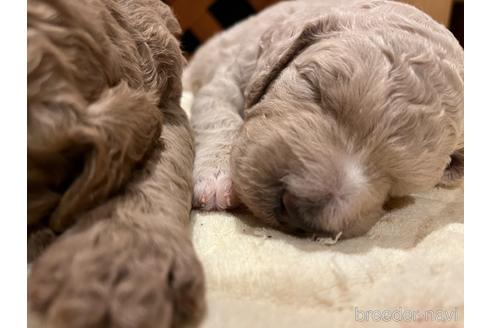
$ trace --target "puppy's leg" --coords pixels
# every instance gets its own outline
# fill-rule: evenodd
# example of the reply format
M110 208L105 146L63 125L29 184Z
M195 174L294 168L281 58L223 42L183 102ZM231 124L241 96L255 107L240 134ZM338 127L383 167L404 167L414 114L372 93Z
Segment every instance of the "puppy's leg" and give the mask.
M194 251L187 226L191 207L192 183L193 142L190 129L184 112L176 105L170 104L165 109L163 130L155 150L127 186L124 192L81 217L77 224L46 250L33 265L28 284L28 300L31 311L45 319L47 327L125 327L129 328L166 327L180 325L190 319L200 318L204 308L204 292L203 271Z
M232 188L230 169L230 153L233 140L243 121L239 113L244 105L244 99L237 80L238 75L232 68L228 70L218 71L212 80L199 91L193 103L191 122L195 132L196 148L196 155L193 175L194 185L193 206L207 210L217 209L222 210L236 206L239 202Z

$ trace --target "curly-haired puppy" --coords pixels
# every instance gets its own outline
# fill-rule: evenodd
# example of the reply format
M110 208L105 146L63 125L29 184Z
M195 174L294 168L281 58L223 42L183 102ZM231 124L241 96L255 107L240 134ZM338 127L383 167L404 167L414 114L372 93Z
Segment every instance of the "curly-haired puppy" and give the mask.
M28 77L28 144L28 205L29 257L33 258L52 237L68 229L34 261L28 283L28 301L30 310L49 327L166 327L198 318L204 309L204 286L202 269L192 246L187 227L192 196L193 139L186 116L179 104L181 92L181 75L184 62L176 36L180 33L179 25L168 7L158 0L28 0Z
M291 231L304 231L328 234L342 233L346 237L362 234L381 216L383 203L391 196L400 196L437 186L458 184L463 176L464 154L463 131L463 49L448 30L414 7L391 1L293 1L278 4L218 35L198 51L185 74L185 86L196 93L191 115L197 146L194 173L194 206L209 209L225 209L236 205L240 199L258 218L271 225Z

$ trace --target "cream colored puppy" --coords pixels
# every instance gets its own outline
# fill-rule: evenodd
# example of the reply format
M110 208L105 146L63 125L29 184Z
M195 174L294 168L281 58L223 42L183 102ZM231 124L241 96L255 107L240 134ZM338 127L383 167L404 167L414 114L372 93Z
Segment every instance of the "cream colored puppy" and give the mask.
M196 93L192 111L192 123L196 136L196 155L194 171L194 206L206 209L228 209L241 201L260 219L273 226L288 231L342 234L347 237L365 233L381 215L383 205L390 196L400 196L442 185L459 184L463 177L464 155L463 130L463 49L448 30L414 7L391 1L292 1L278 4L218 35L197 52L185 74L184 86Z

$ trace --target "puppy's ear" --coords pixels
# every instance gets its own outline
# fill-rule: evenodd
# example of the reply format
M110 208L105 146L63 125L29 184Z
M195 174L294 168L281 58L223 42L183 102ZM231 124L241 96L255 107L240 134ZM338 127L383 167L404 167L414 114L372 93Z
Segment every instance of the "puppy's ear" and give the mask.
M81 113L72 126L67 129L65 148L62 152L70 153L71 158L75 158L80 161L79 170L69 178L68 187L63 191L58 205L50 217L50 227L59 233L74 223L75 215L96 205L119 190L131 177L136 165L141 162L159 137L163 120L161 111L157 107L158 97L143 91L130 89L124 82L102 94L100 98Z
M260 46L256 66L249 83L246 88L245 92L246 102L246 108L251 107L258 102L265 93L270 85L277 77L284 68L288 66L295 57L306 48L312 44L323 38L329 38L331 33L340 29L339 19L333 15L325 15L312 21L298 25L287 22L268 31L261 37Z

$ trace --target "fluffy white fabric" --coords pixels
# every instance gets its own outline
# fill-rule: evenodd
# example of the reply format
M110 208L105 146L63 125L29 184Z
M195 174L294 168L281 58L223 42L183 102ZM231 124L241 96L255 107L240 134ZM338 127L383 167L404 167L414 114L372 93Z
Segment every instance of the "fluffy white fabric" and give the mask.
M383 321L377 322L377 314L368 322L357 321L355 315L355 306L359 311L376 310L396 310L397 314L389 313L396 319L384 324L385 327L422 325L423 322L398 321L398 313L409 313L403 311L434 311L434 320L444 319L447 310L451 320L438 326L463 326L463 230L463 188L452 190L436 189L392 202L392 208L368 234L362 237L340 241L333 245L328 242L301 239L293 237L256 225L254 220L246 212L226 213L192 212L192 234L196 249L205 269L208 289L208 314L202 327L329 327L380 326ZM185 93L182 106L189 109L193 97ZM426 321L427 325L434 326L437 322ZM418 320L419 314L412 317Z

